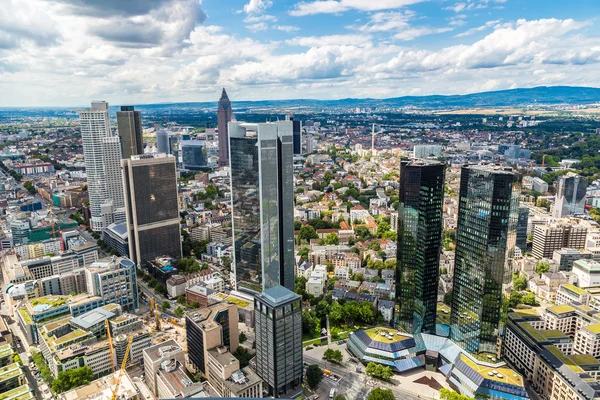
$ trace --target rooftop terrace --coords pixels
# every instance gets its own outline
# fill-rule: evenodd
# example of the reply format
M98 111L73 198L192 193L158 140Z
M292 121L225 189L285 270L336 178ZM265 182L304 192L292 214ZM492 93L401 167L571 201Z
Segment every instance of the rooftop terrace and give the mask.
M464 354L462 354L461 359L464 363L484 378L493 381L509 384L515 386L524 387L523 377L513 370L507 367L493 367L476 363Z
M373 340L384 343L390 344L402 341L410 338L411 337L399 331L390 328L384 327L378 328L373 328L365 330L365 333ZM388 338L391 337L391 339Z

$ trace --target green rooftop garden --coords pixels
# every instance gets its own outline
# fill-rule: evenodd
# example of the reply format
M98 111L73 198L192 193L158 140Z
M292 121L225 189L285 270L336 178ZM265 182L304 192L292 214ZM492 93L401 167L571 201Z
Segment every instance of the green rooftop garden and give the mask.
M0 400L26 400L34 398L30 391L30 390L27 384L23 385L0 394Z
M405 340L409 338L409 336L402 334L398 331L394 329L386 327L376 328L378 327L365 330L365 333L372 339L379 342L390 344L398 342ZM391 339L388 339L388 333L391 337Z
M46 330L46 331L50 332L60 327L61 326L68 324L72 318L70 315L66 317L61 317L60 319L44 324L43 326Z
M562 286L567 289L572 291L580 295L584 295L588 293L587 291L576 286L572 284L563 284Z
M465 355L461 355L461 360L473 370L485 379L492 380L492 381L501 382L515 386L523 387L524 385L522 376L513 370L505 366L499 367L490 367L478 364Z
M54 342L54 346L58 346L60 345L71 341L87 335L89 333L80 329L78 329L73 331L68 334L56 339Z
M548 310L556 314L561 314L575 311L577 310L573 307L565 304L566 305L561 305L550 307Z
M19 364L15 363L13 363L1 368L0 369L0 382L2 382L16 377L22 374Z
M25 324L29 325L32 324L32 319L27 310L23 307L18 309L18 311L22 318L25 323Z
M58 307L63 305L67 302L66 298L58 296L44 296L46 297L42 297L35 299L31 300L31 305L34 306L42 304L43 305L48 305L52 307Z
M12 356L14 354L14 350L13 350L11 345L9 344L5 344L7 345L0 346L0 359L4 358L8 356Z

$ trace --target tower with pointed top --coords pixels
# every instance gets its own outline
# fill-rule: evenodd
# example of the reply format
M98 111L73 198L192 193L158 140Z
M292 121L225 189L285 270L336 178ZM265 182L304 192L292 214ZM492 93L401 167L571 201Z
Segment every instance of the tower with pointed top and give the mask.
M231 104L224 87L218 105L217 115L218 119L218 134L219 156L219 166L229 166L228 131L228 124L232 119L232 109Z

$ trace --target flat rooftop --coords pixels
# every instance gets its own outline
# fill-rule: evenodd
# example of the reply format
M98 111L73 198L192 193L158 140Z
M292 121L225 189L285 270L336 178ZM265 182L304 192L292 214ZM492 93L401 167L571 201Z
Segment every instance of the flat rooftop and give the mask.
M175 340L171 339L166 341L152 346L143 350L143 352L149 356L153 362L161 360L163 357L159 355L159 351L170 348L174 351L184 351Z
M104 323L104 321L109 319L115 316L115 314L102 308L97 308L92 310L77 317L72 319L71 323L83 329L88 330L92 327L98 324Z
M373 328L365 330L365 333L373 340L383 343L390 344L398 342L405 340L412 338L411 337L400 331L387 327L380 327L378 328ZM391 336L391 339L387 338Z
M91 382L90 384L68 391L58 396L58 400L87 400L110 399L112 396L112 391L116 383L118 375L118 372L115 373ZM122 377L117 392L117 398L125 400L133 398L136 398L137 394L136 388L126 372Z
M27 384L20 386L6 392L0 393L0 400L25 400L34 399L35 397L33 393Z
M465 355L461 353L461 360L472 369L485 379L503 383L515 386L524 387L523 377L515 371L507 367L492 367L480 364L475 362Z

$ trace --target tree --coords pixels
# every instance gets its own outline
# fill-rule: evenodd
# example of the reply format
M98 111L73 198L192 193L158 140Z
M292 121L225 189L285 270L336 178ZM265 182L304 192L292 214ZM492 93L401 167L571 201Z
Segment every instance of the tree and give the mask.
M239 342L240 344L244 343L247 339L247 337L244 332L241 332L239 335Z
M330 311L330 307L329 303L325 300L320 300L315 309L317 317L321 318L319 319L324 319Z
M299 234L299 238L305 240L309 241L312 239L316 239L319 237L314 227L310 225L304 225L300 230Z
M22 361L19 355L20 354L16 354L13 358L13 362L16 363L21 364L22 366Z
M184 309L180 306L179 306L175 309L174 314L179 318L181 318L184 314Z
M327 235L324 242L325 245L338 245L339 243L339 238L337 234L335 233L331 233Z
M336 324L343 319L343 309L341 305L340 305L338 301L334 301L331 305L329 312L329 319L331 323Z
M367 364L366 371L367 375L386 380L393 376L393 372L389 366L384 366L381 364L370 362Z
M522 296L522 300L521 300L523 304L534 306L538 305L537 300L536 302L535 294L531 292L528 292L528 293Z
M185 305L186 303L186 299L185 295L182 295L178 296L176 300L178 304Z
M391 389L387 389L375 388L369 394L367 400L395 400L395 397Z
M443 388L439 390L440 398L440 400L471 400L471 398L467 396L463 395L460 394L450 389L444 388Z
M510 307L516 307L517 305L522 303L522 301L523 295L519 292L513 290L513 291L510 292L509 303Z
M334 400L346 400L345 396L341 395L336 395L334 398Z
M302 311L302 329L304 334L310 335L314 334L319 324L319 320L316 315L315 311L306 309Z
M295 278L295 285L294 292L302 297L304 293L306 293L305 289L307 281L308 280L304 276L300 276Z
M302 257L305 261L306 260L308 259L309 249L307 247L303 247L299 252L298 250L298 256Z
M513 288L518 291L521 291L526 289L527 285L527 279L524 275L516 274L514 275L513 276Z
M315 390L323 378L323 370L317 365L313 364L308 366L306 374L307 383L311 389Z
M170 302L166 301L166 300L162 302L162 306L161 307L163 312L167 312L165 311L171 308Z
M249 365L250 360L254 357L250 354L248 352L244 347L239 346L237 350L233 355L240 361L240 368L244 368Z
M333 362L341 363L343 359L343 356L340 350L334 350L329 348L324 352L323 359Z
M357 226L354 230L355 235L356 235L358 240L360 241L364 241L369 239L372 238L372 234L366 226Z
M537 273L541 276L543 273L548 272L550 267L548 263L546 262L539 262L536 267L536 273Z
M93 374L92 370L88 365L83 367L77 368L59 372L57 377L52 383L52 388L53 392L57 393L61 393L70 389L81 386L89 384L93 379Z
M23 183L23 187L27 190L32 194L35 194L36 192L36 190L32 182L31 181L27 181Z

